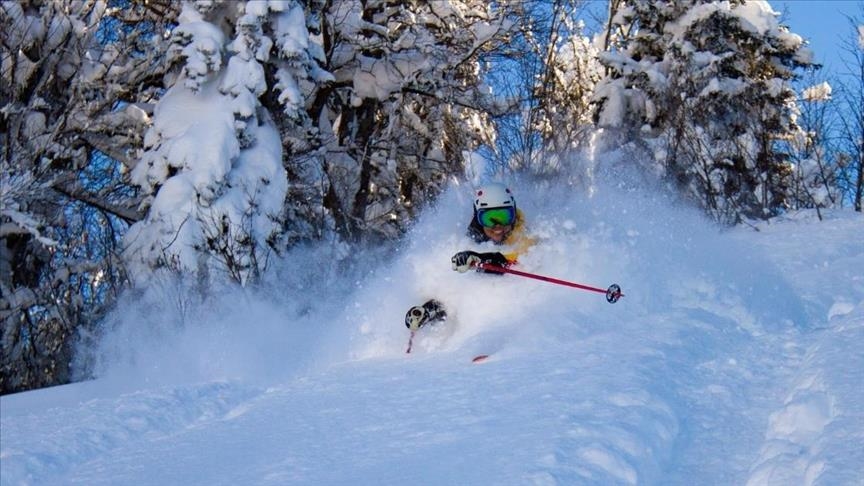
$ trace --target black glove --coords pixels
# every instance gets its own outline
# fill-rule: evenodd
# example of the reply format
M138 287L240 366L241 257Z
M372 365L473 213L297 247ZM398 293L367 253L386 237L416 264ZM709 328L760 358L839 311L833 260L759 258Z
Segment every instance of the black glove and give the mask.
M480 253L479 257L482 263L490 264L501 267L506 267L511 263L507 259L502 253L498 252L490 252L488 253ZM480 270L486 273L490 273L501 274L501 272L497 272L493 270L488 270L483 269Z
M471 251L462 251L457 253L451 258L452 268L455 271L462 273L466 272L482 261L478 253Z
M503 267L509 265L509 262L504 255L499 252L479 253L471 251L462 251L454 255L451 259L453 270L463 273L476 266L480 263L487 263Z

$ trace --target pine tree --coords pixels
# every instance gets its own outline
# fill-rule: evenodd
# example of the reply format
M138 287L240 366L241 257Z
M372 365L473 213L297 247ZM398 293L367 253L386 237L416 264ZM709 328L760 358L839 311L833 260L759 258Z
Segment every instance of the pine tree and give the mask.
M788 83L796 77L795 70L810 65L809 52L804 48L802 39L777 23L776 15L765 2L753 1L710 2L706 1L664 2L637 2L625 3L610 23L619 34L618 52L607 54L603 59L611 74L597 87L600 126L621 129L627 136L641 140L659 173L700 204L718 221L730 223L749 217L764 218L783 210L787 204L791 166L777 142L794 134L794 91Z
M297 1L272 4L257 2L215 4L186 2L173 32L168 57L175 70L168 90L158 103L152 125L145 138L145 151L130 177L146 196L147 218L133 226L127 235L125 256L136 279L146 280L157 267L223 280L218 274L242 284L258 279L284 230L283 209L289 184L283 164L282 138L278 127L259 99L271 89L277 93L283 120L292 130L308 124L303 111L304 101L298 87L301 80L327 81L329 77L318 68L309 51L309 35L305 28L305 12ZM267 69L271 74L269 87Z

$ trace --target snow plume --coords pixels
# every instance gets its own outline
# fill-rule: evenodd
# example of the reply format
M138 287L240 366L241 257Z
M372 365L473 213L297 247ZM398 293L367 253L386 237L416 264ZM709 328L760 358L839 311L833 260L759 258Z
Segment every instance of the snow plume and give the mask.
M514 277L499 278L473 273L463 275L449 270L449 259L457 250L497 251L493 245L475 245L463 234L471 214L470 188L453 186L436 207L417 224L392 270L361 289L350 304L351 326L356 326L354 357L397 356L405 351L407 332L393 333L393 327L400 324L408 307L434 297L445 303L453 321L418 344L421 353L457 350L465 346L480 352L476 337L481 334L485 346L490 338L510 343L523 342L536 329L525 322L573 319L591 323L598 314L614 320L636 313L663 312L671 307L701 307L718 299L729 306L711 308L741 332L759 335L770 329L793 329L805 322L802 305L785 300L787 288L776 280L777 272L729 236L724 236L696 210L677 205L662 195L619 189L601 174L591 193L568 185L552 186L518 182L513 185L519 207L526 213L530 228L541 242L520 259L519 269L603 288L615 282L623 284L626 304L610 307L601 295ZM385 295L387 299L372 308L364 304Z
M259 384L283 380L325 362L332 363L340 342L333 342L325 324L341 317L345 295L352 291L359 277L340 272L334 263L345 258L345 247L322 245L317 247L296 247L283 258L275 262L259 284L243 287L235 284L213 285L203 294L194 279L181 279L174 275L159 273L146 288L127 293L104 322L105 330L98 343L89 348L82 344L77 371L95 375L117 386L172 385L212 381L238 380Z
M150 342L147 346L111 352L102 369L107 371L123 361L122 356L155 353L160 356L134 359L138 363L185 363L200 379L273 374L269 367L281 360L302 363L349 359L394 358L404 355L408 334L402 322L408 308L434 298L444 302L450 315L448 324L432 330L416 343L415 354L448 353L466 349L478 352L512 347L515 342L530 343L535 329L524 322L574 320L593 326L598 316L626 319L640 314L665 313L671 307L710 308L720 326L732 325L739 332L755 335L778 329L794 329L804 321L802 305L787 299L788 290L769 264L709 223L696 210L677 205L671 197L634 190L637 185L600 170L592 188L513 181L517 201L539 243L520 259L519 269L603 288L615 282L623 285L626 296L620 305L610 307L601 295L514 277L502 278L475 273L459 274L450 270L450 257L458 250L498 251L493 245L474 245L464 234L471 215L471 186L456 184L418 221L396 255L352 254L353 278L334 273L339 261L345 260L347 248L298 248L276 263L278 278L272 271L265 276L266 294L254 289L226 290L215 309L177 304L176 309L160 309L155 328L139 329L141 319L160 298L150 298L136 313L118 312L123 318L108 343ZM162 291L168 296L195 295L192 288ZM156 365L144 365L150 380L163 371ZM128 333L156 332L147 339L129 338ZM231 348L242 342L239 356Z

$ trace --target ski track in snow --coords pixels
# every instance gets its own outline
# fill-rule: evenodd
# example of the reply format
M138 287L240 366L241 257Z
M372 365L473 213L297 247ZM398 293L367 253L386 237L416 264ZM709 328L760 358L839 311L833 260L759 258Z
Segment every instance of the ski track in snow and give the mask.
M800 226L809 223L792 221L776 228L762 227L770 236L771 246L778 256L775 263L797 278L790 280L806 304L813 329L803 339L805 352L789 382L789 388L780 406L770 414L764 442L751 469L748 485L779 484L864 484L864 354L861 349L864 337L864 247L861 243L862 226L859 215L851 218L819 225L818 231L801 232Z
M297 372L256 381L243 374L279 366L270 342L236 347L254 364L238 368L239 356L183 380L165 379L155 367L125 375L1 398L0 484L716 484L721 485L862 484L864 457L864 249L859 241L864 228L861 216L837 211L819 223L808 212L760 226L760 233L739 229L721 236L690 213L659 208L648 201L575 201L554 209L525 197L524 205L543 241L519 263L521 268L592 285L621 284L626 296L613 306L597 295L524 279L450 272L449 256L467 243L461 236L463 201L453 191L416 227L408 245L392 264L358 283L348 298L338 292L317 316L337 315L305 353L325 356L306 368L295 358L286 364ZM408 334L400 322L407 308L432 296L448 305L449 321L418 334L413 354L404 354ZM220 357L244 336L226 325L216 339L196 332L203 355ZM187 364L172 354L196 351L187 343L130 351L151 360ZM281 329L271 324L248 339L263 339ZM471 364L472 356L491 353L485 363ZM303 340L290 351L303 354ZM293 342L286 333L274 342Z

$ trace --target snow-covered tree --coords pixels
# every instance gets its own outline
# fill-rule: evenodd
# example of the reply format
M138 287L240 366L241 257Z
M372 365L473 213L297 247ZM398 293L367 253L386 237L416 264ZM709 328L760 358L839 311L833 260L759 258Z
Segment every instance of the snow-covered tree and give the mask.
M589 38L581 34L582 25L568 26L572 34L551 47L557 50L549 53L547 64L547 78L537 88L542 90L542 112L537 128L539 132L548 142L547 146L558 153L584 145L593 129L592 97L595 84L602 78L602 67L598 62L599 53ZM571 19L564 18L565 22L569 24Z
M495 119L500 139L497 145L498 164L512 170L537 176L557 177L571 160L571 151L585 147L593 127L591 100L594 85L602 76L602 67L599 63L597 50L584 32L585 3L578 0L557 0L550 2L521 2L522 10L518 23L518 33L505 55L494 58L494 68L488 75L491 84L503 87L515 109Z
M324 151L322 167L326 178L324 202L339 234L352 240L373 236L392 238L404 231L418 207L438 194L449 175L461 175L465 163L464 152L493 142L494 136L488 114L496 109L491 90L482 82L481 56L505 44L513 24L509 19L509 7L478 0L416 1L346 0L329 3L321 30L327 67L336 81L318 90L309 113L317 126Z
M140 216L129 206L130 194L121 181L116 161L131 163L140 144L147 107L161 79L159 23L171 16L138 4L122 9L111 8L106 1L49 0L0 3L0 214L0 323L3 335L0 356L0 393L68 381L71 341L76 331L94 321L106 300L105 287L91 293L100 283L115 282L123 274L114 256L118 240L116 233ZM110 154L114 161L102 164L103 154Z
M176 68L168 90L157 104L152 125L145 138L145 152L131 174L131 180L146 194L147 218L132 227L127 235L125 255L135 279L146 280L154 269L164 267L204 277L218 272L241 284L257 277L265 266L282 229L282 211L288 185L279 130L259 99L268 89L264 65L274 57L284 59L284 65L277 66L275 89L281 92L279 100L290 120L300 119L302 99L296 89L298 72L305 77L310 75L308 54L300 48L308 43L304 10L298 2L184 2L177 26L173 31L167 60ZM294 71L287 69L292 62Z
M203 275L219 271L242 283L261 271L269 254L298 240L334 236L356 241L377 237L399 237L410 221L416 204L436 195L448 176L462 174L465 152L494 139L487 117L494 101L480 80L479 55L503 44L511 24L503 11L480 1L403 2L346 0L334 2L185 2L168 53L175 74L159 104L145 140L146 152L132 173L132 181L144 190L147 218L133 227L127 236L127 258L138 265L132 275L147 275L152 268L167 267Z
M699 203L718 221L734 222L746 217L767 217L786 207L791 166L775 143L794 132L795 93L789 82L796 77L796 69L811 65L811 56L802 39L777 22L777 15L765 1L718 1L693 0L674 2L622 1L610 22L614 35L611 51L602 55L610 76L599 84L595 95L599 104L598 123L612 133L643 144L644 155L656 164L648 169L658 172Z
M793 170L789 195L792 209L815 208L821 217L821 208L833 207L841 202L842 196L838 181L839 168L832 138L832 131L836 129L836 104L833 99L831 86L827 81L816 82L815 72L810 72L806 78L810 82L801 92L798 102L798 111L795 122L800 129L785 141L784 146L793 165Z

